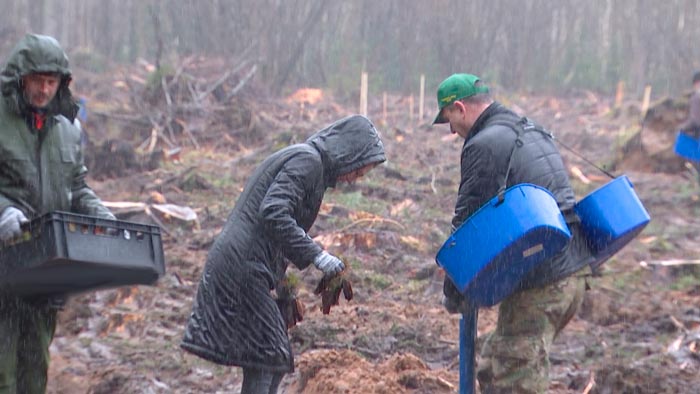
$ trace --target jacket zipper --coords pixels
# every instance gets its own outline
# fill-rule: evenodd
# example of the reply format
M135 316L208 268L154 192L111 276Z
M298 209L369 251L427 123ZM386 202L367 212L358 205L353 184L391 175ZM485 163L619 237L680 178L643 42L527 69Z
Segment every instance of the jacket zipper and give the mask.
M36 160L38 173L39 189L38 191L39 195L40 211L42 211L46 205L44 200L43 169L41 153L41 149L47 133L49 125L45 121L44 126L44 131L36 128L33 122L33 128L36 133L37 142L36 149Z
M44 207L43 194L43 181L41 153L41 149L42 139L39 134L37 134L36 157L36 162L38 174L38 190L40 207Z

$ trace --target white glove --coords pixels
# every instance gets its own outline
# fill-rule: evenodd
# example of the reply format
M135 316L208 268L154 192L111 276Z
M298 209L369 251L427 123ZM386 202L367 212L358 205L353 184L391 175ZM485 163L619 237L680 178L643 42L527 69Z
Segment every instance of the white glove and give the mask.
M345 267L342 261L338 258L330 254L325 251L316 256L314 260L314 264L318 269L324 273L324 276L333 276L341 272Z
M22 234L21 227L22 223L28 222L28 220L21 210L11 206L4 209L0 215L0 241L8 241Z

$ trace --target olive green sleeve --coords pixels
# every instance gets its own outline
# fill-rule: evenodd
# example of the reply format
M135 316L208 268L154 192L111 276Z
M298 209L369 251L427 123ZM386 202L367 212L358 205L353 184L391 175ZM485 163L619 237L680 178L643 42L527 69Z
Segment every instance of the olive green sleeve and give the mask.
M117 219L109 210L91 188L86 184L86 178L88 171L84 163L82 151L78 151L79 156L74 171L74 176L71 189L72 193L71 209L73 212L100 217L108 219Z

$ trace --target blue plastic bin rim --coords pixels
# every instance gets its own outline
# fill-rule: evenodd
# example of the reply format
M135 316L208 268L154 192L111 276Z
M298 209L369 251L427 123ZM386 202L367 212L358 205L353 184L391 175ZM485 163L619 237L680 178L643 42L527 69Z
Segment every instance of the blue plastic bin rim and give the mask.
M622 174L617 176L609 181L599 186L592 191L587 194L575 204L576 206L588 198L592 196L597 195L596 191L597 192L610 187L610 185L623 180L627 183L632 191L631 193L636 194L633 190L634 190L634 185L626 174Z
M488 209L492 206L496 206L502 204L506 200L499 200L499 196L501 192L500 193L492 197L468 217L453 233L453 234L466 225L470 222L470 218L475 217L481 211ZM550 196L555 202L556 200L552 193L547 189L538 185L533 184L529 183L521 183L512 186L503 191L502 193L504 196L510 192L516 189L531 188L537 189L544 192ZM450 242L453 235L451 234L443 244L443 247Z
M613 183L622 179L625 179L628 183L630 187L630 188L634 189L634 186L627 175L625 174L621 174L623 175L616 176L616 177L597 187L592 191L587 194L579 201L576 203L579 203L584 200L588 197L603 189L607 188Z
M529 183L520 183L515 185L511 186L504 190L500 192L495 196L491 198L488 202L484 204L474 213L471 215L474 215L480 210L484 209L487 205L498 205L504 202L503 200L499 200L499 196L503 195L504 199L506 195L511 193L507 193L516 189L531 188L538 189L543 191L556 200L551 192L547 189L541 186Z

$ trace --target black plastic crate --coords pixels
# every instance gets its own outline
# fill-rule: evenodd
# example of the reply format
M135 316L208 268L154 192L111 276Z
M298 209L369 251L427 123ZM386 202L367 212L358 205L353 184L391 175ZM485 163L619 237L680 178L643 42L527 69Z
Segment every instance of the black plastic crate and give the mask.
M155 226L63 212L53 212L35 219L24 226L24 235L10 244L0 245L0 289L24 296L36 296L77 293L98 289L131 285L151 285L165 273L164 258L160 228Z

